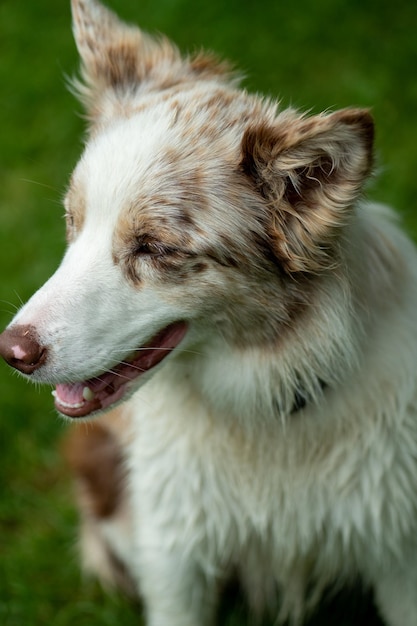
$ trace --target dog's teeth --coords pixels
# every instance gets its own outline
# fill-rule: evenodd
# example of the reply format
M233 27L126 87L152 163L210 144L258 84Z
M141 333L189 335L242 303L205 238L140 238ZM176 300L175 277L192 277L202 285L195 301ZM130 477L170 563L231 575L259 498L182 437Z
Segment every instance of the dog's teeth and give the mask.
M86 401L90 401L94 400L95 396L95 394L90 388L86 386L83 390L83 397Z
M55 389L51 393L53 397L57 400L60 405L66 408L70 408L74 409L83 407L84 401L91 401L96 397L93 391L87 387L84 387L82 396L84 400L82 402L74 403L70 403L63 401L59 396Z

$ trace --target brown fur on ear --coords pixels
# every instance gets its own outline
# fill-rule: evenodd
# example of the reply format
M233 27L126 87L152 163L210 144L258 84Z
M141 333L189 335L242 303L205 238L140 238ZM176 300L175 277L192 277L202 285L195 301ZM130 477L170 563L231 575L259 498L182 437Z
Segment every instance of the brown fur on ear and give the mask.
M329 115L322 115L306 118L291 110L281 113L273 126L265 123L247 128L242 141L242 156L241 167L257 190L268 202L270 218L268 229L273 251L287 272L314 272L331 265L332 243L338 228L346 222L349 211L359 194L372 165L373 121L369 111L357 109L345 109Z
M139 29L120 20L117 15L95 0L71 0L73 19L73 30L76 43L82 62L82 81L74 81L75 90L86 107L89 117L93 121L104 113L110 102L103 103L103 95L112 93L113 104L124 102L126 94L132 94L139 85L146 81L148 90L162 90L191 79L202 78L218 78L228 81L231 77L231 67L226 63L219 62L213 55L199 53L188 59L183 59L175 45L165 38L154 38Z

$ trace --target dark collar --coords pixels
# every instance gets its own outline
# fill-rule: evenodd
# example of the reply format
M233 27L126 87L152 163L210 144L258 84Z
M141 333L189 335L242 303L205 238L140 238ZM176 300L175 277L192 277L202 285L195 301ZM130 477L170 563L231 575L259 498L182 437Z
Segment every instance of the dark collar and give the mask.
M290 414L292 415L304 409L312 400L311 396L301 386L295 390L293 405ZM319 378L319 384L322 391L326 389L328 385L323 381Z

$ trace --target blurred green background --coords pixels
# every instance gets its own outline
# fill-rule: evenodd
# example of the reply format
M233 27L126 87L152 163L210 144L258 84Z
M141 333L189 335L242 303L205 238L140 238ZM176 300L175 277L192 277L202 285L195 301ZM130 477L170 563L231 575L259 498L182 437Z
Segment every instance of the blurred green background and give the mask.
M352 105L372 108L376 121L378 175L369 187L369 196L396 206L413 236L417 231L415 200L417 188L417 4L409 0L300 0L293 2L282 0L112 0L111 5L126 19L140 23L145 29L167 33L185 52L204 46L235 62L247 74L246 87L282 98L282 104L316 112ZM65 249L61 199L70 172L82 147L83 127L81 108L65 87L65 76L73 75L79 65L71 34L69 5L63 0L0 0L0 327L5 326L16 308L52 273ZM0 624L5 626L125 624L138 624L134 608L122 599L105 595L94 583L80 580L74 549L76 516L72 506L70 484L59 454L59 441L66 427L55 415L49 390L28 385L0 363ZM344 599L344 604L324 608L311 624L357 625L378 623L367 603ZM222 623L241 625L247 620L238 609L227 611Z

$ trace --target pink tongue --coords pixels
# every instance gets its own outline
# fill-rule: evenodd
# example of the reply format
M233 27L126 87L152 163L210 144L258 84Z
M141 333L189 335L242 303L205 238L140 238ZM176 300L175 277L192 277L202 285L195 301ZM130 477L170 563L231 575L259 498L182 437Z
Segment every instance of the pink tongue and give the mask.
M56 389L57 395L62 402L73 405L82 403L84 401L83 394L83 389L87 386L87 382L83 383L65 384L57 384Z
M178 345L185 335L187 328L186 322L177 322L165 328L152 339L147 346L138 349L136 356L128 362L123 362L99 376L85 381L67 384L57 384L56 389L56 401L62 406L81 407L93 401L89 398L89 391L92 392L91 397L96 396L94 403L100 403L102 407L115 401L123 392L122 387L159 363ZM119 394L113 399L119 389ZM110 399L106 403L106 398Z

